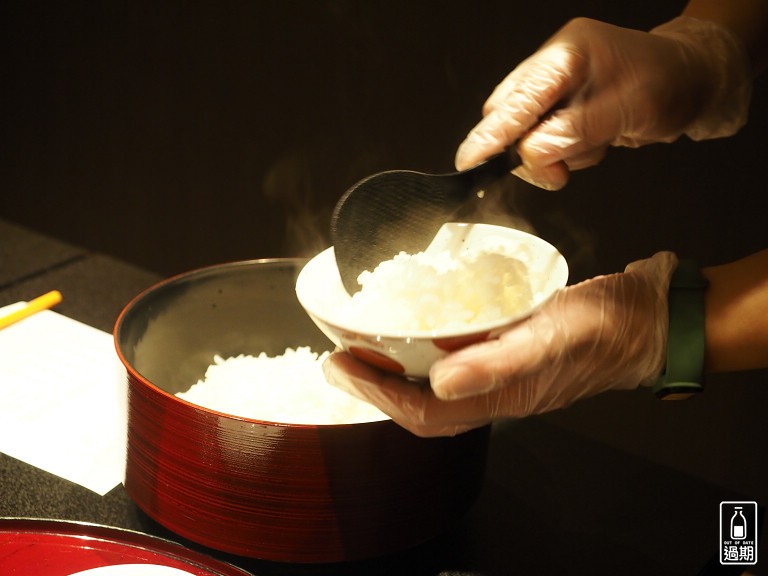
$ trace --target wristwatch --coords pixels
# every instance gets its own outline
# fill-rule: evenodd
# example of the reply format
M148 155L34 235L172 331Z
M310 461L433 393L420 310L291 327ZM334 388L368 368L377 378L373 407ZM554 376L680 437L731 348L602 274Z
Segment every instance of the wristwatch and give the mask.
M699 266L694 260L680 260L670 282L668 301L669 319L666 369L653 388L654 393L659 399L670 400L686 399L703 391L703 371L705 344L705 292L709 284L702 274Z

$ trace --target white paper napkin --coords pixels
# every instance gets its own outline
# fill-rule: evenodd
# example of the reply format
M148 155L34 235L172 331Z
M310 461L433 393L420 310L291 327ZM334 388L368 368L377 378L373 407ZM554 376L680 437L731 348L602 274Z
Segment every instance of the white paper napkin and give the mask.
M111 335L47 309L0 330L0 451L6 454L83 486L103 496L122 481L124 473L126 429L126 386L125 371L115 352ZM10 312L24 302L0 308L0 315Z

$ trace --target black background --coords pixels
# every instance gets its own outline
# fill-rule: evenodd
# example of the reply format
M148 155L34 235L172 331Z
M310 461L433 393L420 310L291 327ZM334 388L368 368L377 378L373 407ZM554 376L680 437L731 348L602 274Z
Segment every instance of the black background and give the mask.
M498 81L572 16L587 16L645 30L677 14L684 2L592 0L438 2L399 0L126 1L90 2L41 0L0 2L0 217L98 252L109 254L163 275L230 260L313 254L326 244L330 210L346 188L369 173L398 167L439 173L452 170L455 148L480 117L482 103ZM551 194L518 182L513 201L541 234L559 246L571 263L573 280L622 269L626 263L666 248L713 265L768 247L766 76L756 86L749 125L733 138L695 144L685 139L635 150L614 148L599 167L576 173L566 190ZM556 425L742 493L764 504L768 498L768 389L765 371L710 378L705 396L682 404L658 403L646 392L594 398L556 415Z
M496 83L570 17L585 15L644 30L674 15L683 3L656 0L634 5L609 1L498 2L314 1L118 2L4 2L0 8L2 81L1 99L0 216L94 249L108 252L165 275L227 260L312 254L327 243L328 217L334 203L347 187L372 172L397 168L444 172L452 170L455 148L479 118L481 105ZM601 166L578 174L563 192L548 194L519 182L514 191L515 201L538 231L562 247L574 269L574 279L620 268L629 261L666 248L713 263L738 257L768 244L768 199L763 185L766 144L765 82L759 83L750 125L735 138L697 144L686 140L637 150L613 149Z

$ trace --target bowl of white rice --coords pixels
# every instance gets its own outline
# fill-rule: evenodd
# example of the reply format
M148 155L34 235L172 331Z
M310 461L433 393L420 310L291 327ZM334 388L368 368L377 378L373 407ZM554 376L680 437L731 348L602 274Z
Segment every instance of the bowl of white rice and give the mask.
M297 297L313 321L335 345L361 360L384 370L416 379L427 378L432 364L446 354L471 344L494 338L514 324L530 316L567 284L568 267L565 259L556 248L541 238L516 229L490 224L449 223L443 226L427 250L414 254L400 253L381 263L373 270L362 271L358 279L360 290L350 296L342 284L332 247L325 250L308 262L299 276L296 287Z
M300 306L294 288L305 259L276 259L235 262L199 269L167 279L136 296L121 313L114 330L115 346L128 375L128 434L125 483L127 493L150 518L182 537L216 550L262 560L295 564L350 562L390 554L419 545L449 528L472 506L483 480L489 429L484 428L452 438L426 439L409 434L376 409L327 384L320 365L334 346Z

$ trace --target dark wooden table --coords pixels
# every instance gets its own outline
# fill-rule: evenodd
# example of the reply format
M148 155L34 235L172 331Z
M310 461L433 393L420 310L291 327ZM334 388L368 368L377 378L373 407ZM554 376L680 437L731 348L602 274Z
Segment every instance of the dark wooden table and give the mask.
M536 417L494 426L486 483L477 503L464 520L427 544L394 556L341 566L287 566L222 555L180 539L142 514L120 485L103 497L0 453L0 517L61 519L88 522L136 530L171 539L228 560L258 576L278 574L496 575L525 574L620 574L665 575L725 573L718 564L718 505L723 500L754 499L595 440L558 425L557 417ZM140 291L160 279L157 275L99 253L91 253L0 219L0 305L31 298L56 288L65 296L56 311L110 333L121 308Z

